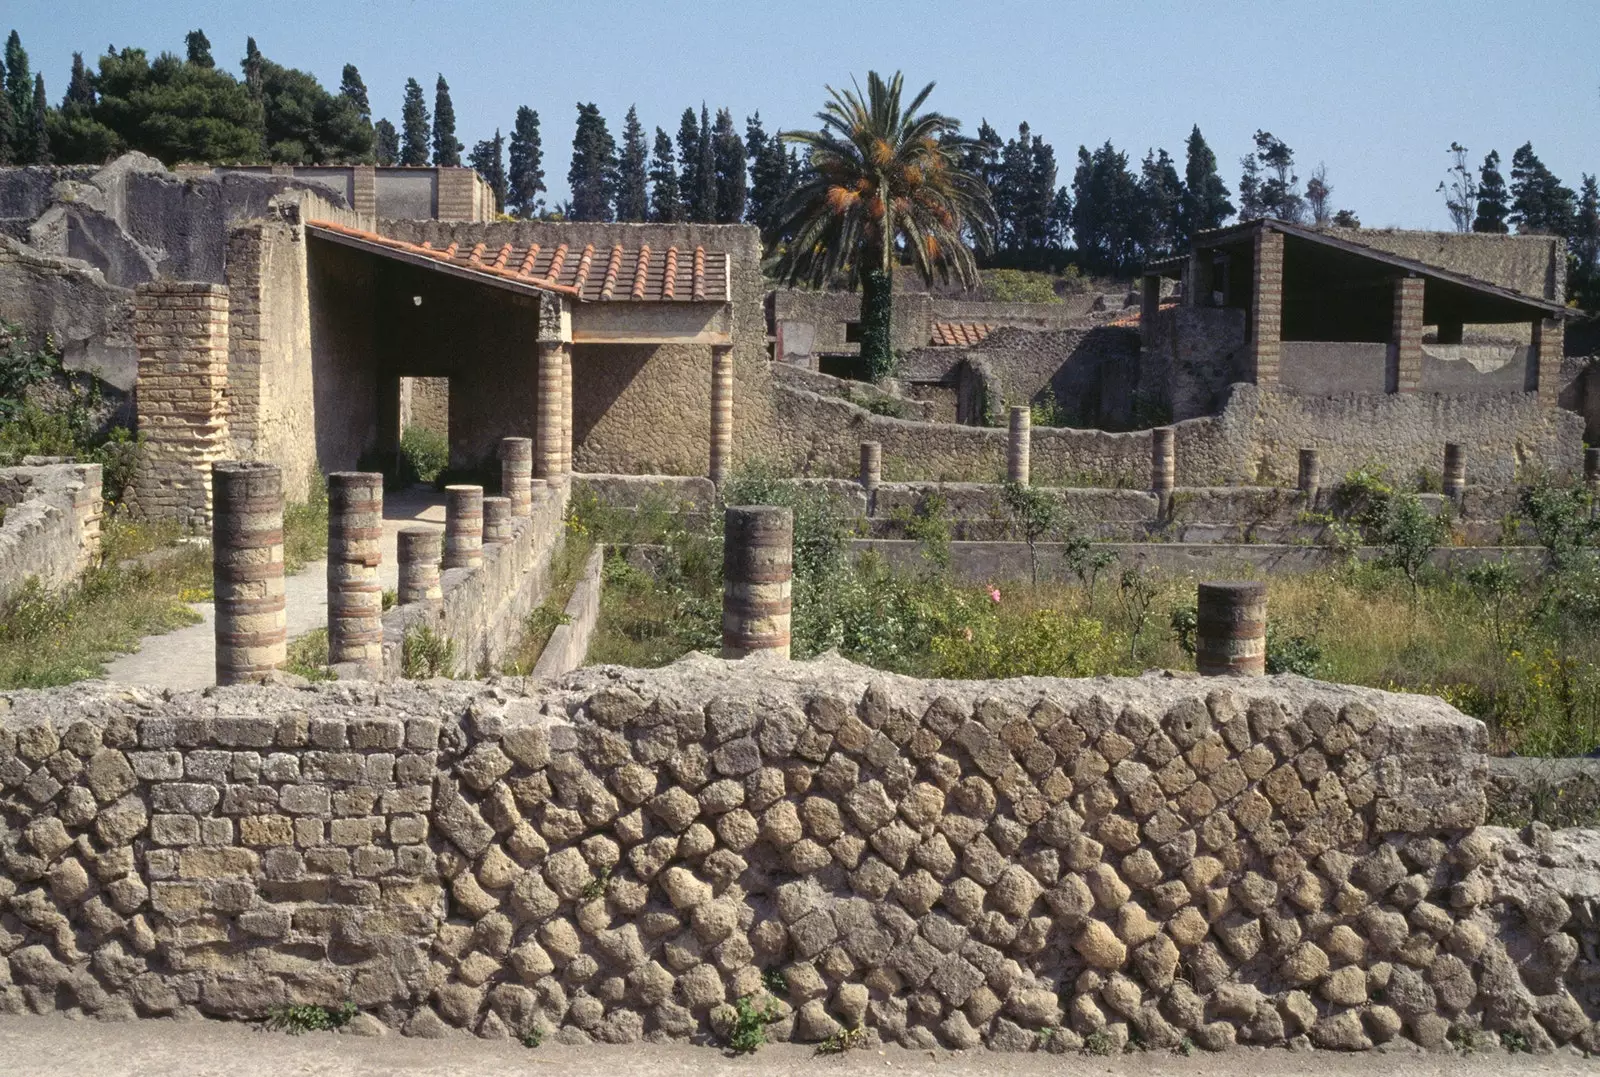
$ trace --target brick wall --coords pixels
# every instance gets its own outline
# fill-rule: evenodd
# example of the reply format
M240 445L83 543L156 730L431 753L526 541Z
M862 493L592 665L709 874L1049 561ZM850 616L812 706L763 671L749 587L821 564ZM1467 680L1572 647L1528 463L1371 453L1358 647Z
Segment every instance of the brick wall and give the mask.
M1249 353L1254 384L1268 387L1275 386L1278 380L1282 309L1284 238L1282 234L1265 227L1256 233L1254 249Z
M128 500L131 511L146 518L172 518L191 528L207 526L211 511L211 463L228 457L231 451L226 398L229 336L228 287L204 282L160 281L138 286L135 303L135 335L139 356L139 373L135 391L139 432L145 442Z
M162 698L92 687L12 694L0 719L0 876L9 915L0 1011L259 1019L281 1004L357 1005L368 1017L414 1035L545 1036L567 1043L728 1039L738 998L771 1015L770 1038L815 1043L845 1028L910 1047L1040 1049L1312 1044L1342 1050L1513 1033L1533 1047L1600 1047L1597 999L1586 959L1600 938L1581 906L1595 890L1597 832L1485 828L1484 728L1437 700L1286 679L919 682L833 661L779 665L694 658L664 670L587 669L557 682L410 685L385 690L234 688Z
M1391 343L1394 373L1391 379L1391 390L1400 393L1416 393L1421 387L1423 365L1422 346L1425 279L1418 277L1401 277L1394 281L1393 325Z

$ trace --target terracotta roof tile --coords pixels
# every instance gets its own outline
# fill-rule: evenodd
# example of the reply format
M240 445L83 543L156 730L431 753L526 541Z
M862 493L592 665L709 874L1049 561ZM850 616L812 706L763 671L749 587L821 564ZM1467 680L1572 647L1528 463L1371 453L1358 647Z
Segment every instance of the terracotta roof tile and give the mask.
M934 322L932 328L931 344L935 346L970 347L982 342L995 327L984 323L958 322Z
M696 246L691 257L674 246L661 255L646 245L634 250L617 244L596 249L591 243L574 259L567 243L560 244L551 252L534 243L525 248L509 243L500 246L491 260L486 243L479 243L464 253L456 242L441 250L426 241L416 244L326 221L309 221L307 226L351 240L448 263L457 268L560 292L587 301L695 301L726 302L730 293L729 255ZM603 269L595 264L598 257L604 259Z

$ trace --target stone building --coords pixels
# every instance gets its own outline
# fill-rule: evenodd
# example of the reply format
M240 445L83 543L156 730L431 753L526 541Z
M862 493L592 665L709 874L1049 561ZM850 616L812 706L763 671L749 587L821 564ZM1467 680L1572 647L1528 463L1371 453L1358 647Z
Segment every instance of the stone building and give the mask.
M432 219L448 221L486 221L495 219L497 211L492 188L476 171L468 167L344 165L264 165L260 166L178 166L178 175L241 175L291 178L321 188L360 214L393 219Z

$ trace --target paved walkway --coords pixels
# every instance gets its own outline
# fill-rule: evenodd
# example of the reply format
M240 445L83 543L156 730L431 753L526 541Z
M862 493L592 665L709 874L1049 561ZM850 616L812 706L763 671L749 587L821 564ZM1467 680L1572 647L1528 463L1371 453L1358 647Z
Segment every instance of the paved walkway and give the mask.
M143 638L137 652L117 657L106 665L106 678L110 682L178 690L200 689L215 683L214 606L209 602L191 604L191 608L202 617L201 622L167 633ZM386 590L397 587L397 534L400 528L421 522L444 527L444 497L427 486L386 495L384 534L380 578ZM309 563L285 582L287 631L290 640L326 625L326 560Z
M818 1056L810 1047L771 1044L750 1055L732 1058L716 1048L649 1044L573 1047L549 1044L530 1050L513 1041L487 1042L460 1033L435 1042L387 1034L377 1039L321 1032L292 1036L243 1024L201 1020L140 1020L116 1023L55 1017L0 1017L0 1073L45 1077L526 1077L864 1077L892 1073L920 1077L1060 1077L1064 1074L1108 1074L1114 1077L1473 1077L1593 1074L1595 1064L1568 1050L1546 1055L1447 1052L1424 1054L1412 1047L1355 1054L1240 1048L1218 1053L1137 1052L1113 1057L1035 1053L912 1051L899 1048L868 1048L837 1056Z

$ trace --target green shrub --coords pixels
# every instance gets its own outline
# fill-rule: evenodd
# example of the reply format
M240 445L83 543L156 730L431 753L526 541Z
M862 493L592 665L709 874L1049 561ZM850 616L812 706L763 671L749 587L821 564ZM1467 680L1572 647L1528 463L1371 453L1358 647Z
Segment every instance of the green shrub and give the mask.
M742 996L734 1003L735 1017L728 1035L727 1045L734 1053L751 1053L766 1043L765 1027L778 1019L779 1013L775 1002L770 1000L764 1008L757 1009L751 996Z
M402 481L409 482L433 483L449 463L449 447L445 436L429 428L413 425L403 431L400 443L400 457L402 468Z
M312 1004L297 1004L276 1006L269 1012L268 1027L295 1035L310 1031L336 1031L346 1025L360 1012L353 1003L347 1002L336 1008Z
M992 302L1060 304L1062 300L1055 292L1052 279L1048 274L1014 269L994 269L981 271L982 292L985 299Z
M453 676L456 660L454 643L444 635L435 631L429 625L414 625L405 632L402 643L402 675L409 679L427 679Z

